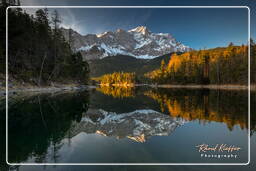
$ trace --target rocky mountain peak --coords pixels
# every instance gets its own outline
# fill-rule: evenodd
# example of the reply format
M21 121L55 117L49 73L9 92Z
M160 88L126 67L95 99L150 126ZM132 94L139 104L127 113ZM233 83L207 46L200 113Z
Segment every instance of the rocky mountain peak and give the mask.
M151 59L167 54L174 52L186 52L192 49L186 46L179 42L172 36L168 33L152 33L147 27L143 26L139 26L135 28L127 31L122 29L117 29L115 32L109 31L104 32L100 34L94 34L80 35L79 33L75 34L72 34L72 41L71 47L76 51L80 51L85 60L89 60L100 59L110 56L124 55L138 58L143 59ZM62 29L63 34L66 40L69 40L69 29Z
M139 26L135 28L128 31L129 32L133 32L142 33L143 35L147 34L151 33L150 32L146 26Z

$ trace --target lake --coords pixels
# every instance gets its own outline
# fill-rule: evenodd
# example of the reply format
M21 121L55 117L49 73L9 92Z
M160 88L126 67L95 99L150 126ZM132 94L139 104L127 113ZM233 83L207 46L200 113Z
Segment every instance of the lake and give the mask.
M32 96L20 97L15 99L9 98L8 129L9 133L8 150L8 162L13 163L248 163L248 91L238 91L198 89L175 89L140 87L132 88L99 87L83 91L42 94ZM199 152L199 145L207 145L208 149ZM234 149L227 152L228 147Z

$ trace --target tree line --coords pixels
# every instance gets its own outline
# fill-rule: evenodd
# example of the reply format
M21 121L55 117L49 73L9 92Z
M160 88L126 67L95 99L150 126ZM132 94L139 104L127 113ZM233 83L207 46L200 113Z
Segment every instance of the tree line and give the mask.
M38 9L33 16L25 12L27 11L18 8L8 9L8 66L9 76L10 76L18 80L33 83L37 85L49 83L53 81L59 82L72 81L83 83L87 83L89 72L89 66L87 62L83 60L82 55L78 52L73 52L70 45L71 42L65 40L63 34L59 28L61 21L59 13L55 10L50 13L47 9ZM6 6L1 5L1 12L1 38L5 38L5 12ZM0 47L1 73L5 73L5 44L1 44ZM72 40L71 36L69 39Z
M100 77L94 78L93 79L93 80L97 81L102 85L111 86L109 85L120 86L133 86L135 83L135 74L134 72L128 73L130 72L113 72L115 73L107 74L106 74Z
M228 84L248 84L248 46L244 45L240 46L235 46L232 42L226 47L221 47L212 49L204 50L195 50L178 55L174 53L170 58L170 60L166 63L162 60L161 66L157 69L151 72L145 74L145 76L153 82L163 84ZM251 81L255 83L255 69L256 65L255 61L256 55L255 56L256 48L255 44L251 39Z

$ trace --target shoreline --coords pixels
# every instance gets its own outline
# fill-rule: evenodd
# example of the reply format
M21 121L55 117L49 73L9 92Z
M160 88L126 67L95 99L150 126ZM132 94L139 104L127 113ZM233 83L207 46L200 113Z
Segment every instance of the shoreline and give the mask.
M35 86L17 86L12 88L8 88L8 92L12 94L23 92L46 92L44 93L51 92L63 91L74 90L79 90L92 88L96 88L97 86L93 85L89 85L69 84L61 84L63 85L53 86L41 86L43 87ZM146 86L154 88L173 88L173 89L177 88L188 89L210 89L229 90L248 90L248 86L246 85L228 85L230 84L224 85L179 85L163 84L159 85L149 84L134 84L133 88L134 87L137 87ZM1 87L0 90L0 95L5 95L6 92L5 87ZM251 91L256 91L256 84L252 84L250 88ZM118 86L113 86L116 87L120 87ZM125 86L120 86L123 87Z
M235 85L229 84L217 85L213 84L207 85L177 85L163 84L161 85L150 85L150 87L161 88L176 88L193 89L208 89L231 90L248 90L248 86L246 85ZM252 91L256 91L256 85L254 84L250 86L250 90Z
M38 93L36 92L45 93L55 92L64 91L69 91L82 90L95 87L96 86L86 85L80 85L76 84L72 85L68 84L62 84L64 85L56 86L40 86L42 87L36 86L25 86L27 87L21 86L23 87L8 88L8 93L12 94L25 93L23 92ZM0 91L0 95L6 95L6 92L5 87L1 87Z
M137 85L133 83L131 84L99 84L97 85L102 86L105 87L103 86L108 87L134 87Z

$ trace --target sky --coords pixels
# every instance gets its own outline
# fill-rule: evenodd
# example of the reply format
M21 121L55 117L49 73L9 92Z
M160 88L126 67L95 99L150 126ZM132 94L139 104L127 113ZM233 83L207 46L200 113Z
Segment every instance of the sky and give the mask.
M68 28L70 27L83 35L92 33L96 34L108 31L114 31L119 28L127 30L140 26L146 26L151 32L158 33L169 33L182 43L195 49L214 48L214 47L225 46L231 42L238 45L245 44L247 43L248 35L248 8L208 8L204 9L200 8L168 8L164 9L160 8L129 8L115 9L111 8L107 9L93 8L68 8L66 9L58 9L61 16L62 22L61 26ZM213 1L209 0L205 1L195 0L174 1L156 0L118 0L120 1L112 0L43 0L21 0L22 5L63 5L71 6L80 5L100 5L104 6L117 5L166 5L175 6L179 5L196 6L194 5L206 6L211 5L218 6L222 5L227 6L247 6L251 8L251 18L256 20L255 11L256 3L250 3L255 0L224 0L217 0ZM251 37L256 37L254 27L256 23L252 22L251 28L252 30Z

